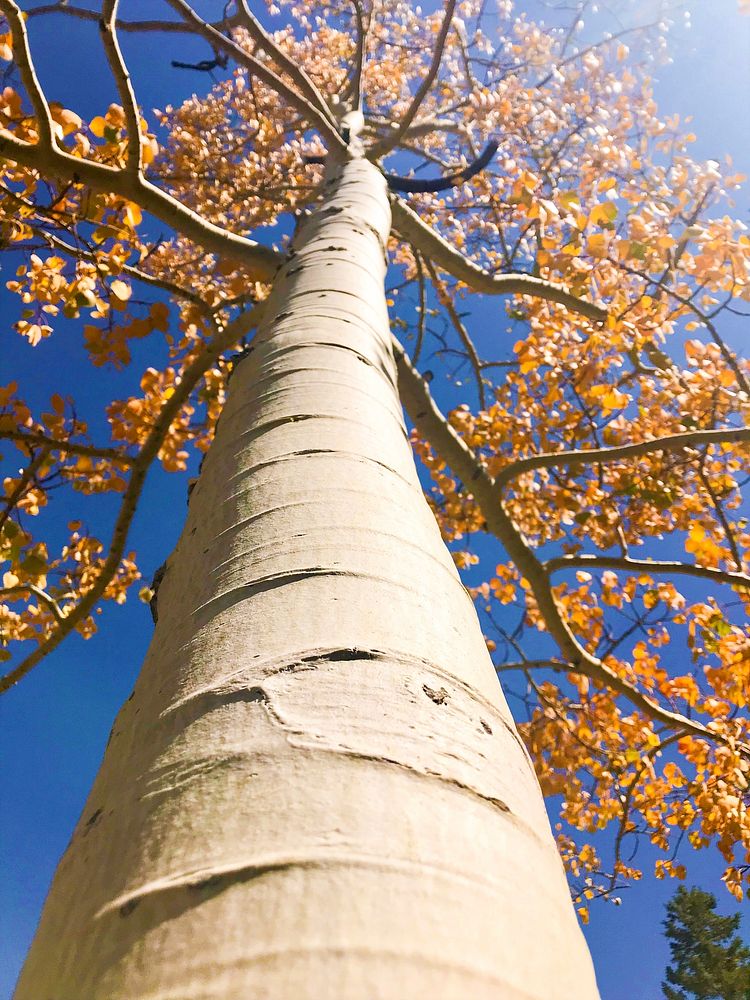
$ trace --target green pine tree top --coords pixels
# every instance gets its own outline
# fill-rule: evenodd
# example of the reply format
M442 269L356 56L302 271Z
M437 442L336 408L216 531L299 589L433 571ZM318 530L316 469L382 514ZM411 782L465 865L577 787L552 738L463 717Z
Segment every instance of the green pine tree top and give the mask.
M663 924L671 953L671 963L667 968L662 986L666 1000L750 1000L750 950L737 933L741 915L721 916L715 912L716 900L712 894L695 887L690 889L680 886L666 907L667 916Z

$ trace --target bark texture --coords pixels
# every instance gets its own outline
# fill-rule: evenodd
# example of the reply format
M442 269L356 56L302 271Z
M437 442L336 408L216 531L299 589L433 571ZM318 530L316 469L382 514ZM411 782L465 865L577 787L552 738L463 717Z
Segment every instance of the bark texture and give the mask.
M191 500L188 521L159 588L157 628L140 679L116 721L100 774L57 874L16 995L17 1000L493 1000L500 998L588 1000L597 996L591 963L576 922L534 774L501 693L475 614L420 489L398 399L383 285L390 216L384 177L365 159L353 158L335 168L322 206L303 227L294 252L278 274L263 330L232 379L228 403Z

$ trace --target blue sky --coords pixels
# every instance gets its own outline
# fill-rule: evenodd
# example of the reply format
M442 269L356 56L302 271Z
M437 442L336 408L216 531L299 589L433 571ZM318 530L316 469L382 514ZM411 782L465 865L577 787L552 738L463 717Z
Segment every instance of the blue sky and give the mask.
M130 691L152 631L148 608L133 599L124 608L104 608L97 637L86 643L74 637L0 701L0 793L2 797L2 852L6 869L0 893L3 926L0 932L0 997L8 997L33 931L49 881L80 811L98 765L114 714ZM738 16L736 0L704 0L693 13L691 30L677 29L673 45L674 64L659 69L656 94L663 112L693 115L694 155L719 159L731 153L737 170L750 174L750 18ZM676 885L647 879L625 892L623 907L597 906L587 931L604 1000L656 1000L661 994L659 985L668 954L661 932L663 907ZM52 96L86 115L101 114L115 97L108 84L95 32L56 18L36 32L42 75ZM32 351L9 328L17 305L0 292L4 321L0 329L0 384L17 375L30 399L45 403L64 379L75 385L80 336L74 324L61 325L54 336ZM153 470L130 538L147 579L175 543L186 509L186 479ZM201 76L169 70L169 58L204 58L204 46L154 36L132 51L132 64L145 108L173 101L206 84ZM721 860L706 854L691 859L691 880L716 893L723 913L735 908L720 884ZM84 29L92 41L75 67L61 68L59 57L61 31L70 50ZM95 377L84 388L91 410L112 397L112 379ZM741 351L747 320L735 320L728 337ZM750 199L746 186L735 212L749 222ZM134 369L138 373L146 366L148 346L140 343ZM495 305L476 308L476 320L488 316ZM518 2L517 7L537 13L540 4ZM101 516L106 516L111 500L100 498ZM129 375L124 375L116 392L125 392ZM6 263L1 284L13 276ZM745 919L745 933L750 939L750 923Z

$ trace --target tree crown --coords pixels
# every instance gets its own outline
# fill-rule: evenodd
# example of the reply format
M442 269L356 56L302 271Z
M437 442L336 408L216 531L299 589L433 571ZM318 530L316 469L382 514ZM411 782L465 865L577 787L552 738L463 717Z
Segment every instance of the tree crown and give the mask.
M492 13L470 0L427 14L395 0L280 5L261 20L240 0L211 24L184 0L171 0L162 19L135 21L112 0L96 11L61 2L21 11L12 0L0 0L8 84L0 97L3 236L19 267L8 287L20 302L16 333L40 353L60 316L82 323L81 364L123 373L130 389L110 400L104 419L65 391L36 409L16 379L0 389L0 432L9 464L0 522L3 577L0 656L10 663L1 687L9 689L72 632L90 636L101 601L123 602L140 575L126 535L152 463L177 472L210 443L238 349L251 337L276 269L284 259L293 222L323 196L325 156L349 156L355 144L386 173L392 193L391 288L401 395L414 423L413 444L435 483L429 499L485 621L488 643L524 714L521 727L545 792L561 802L560 846L585 918L588 900L642 874L629 860L632 845L645 836L660 850L656 877L685 875L671 848L684 836L695 849L715 844L726 859L726 886L740 899L750 871L750 823L747 806L750 650L742 616L748 597L748 534L741 493L748 462L748 364L736 358L722 334L723 319L750 299L750 240L727 200L742 178L715 161L696 162L682 122L658 115L648 73L666 43L663 24L628 21L611 36L584 25L581 10L550 29L502 1ZM34 65L34 25L48 17L83 22L99 33L118 98L88 122L44 93ZM146 118L124 54L152 31L205 42L203 93ZM442 361L458 385L443 415L418 367ZM502 296L493 329L478 331L469 316L478 295ZM471 542L487 532L499 542L495 566L480 566ZM612 824L613 857L602 860L586 836ZM88 498L121 493L120 511L108 524Z

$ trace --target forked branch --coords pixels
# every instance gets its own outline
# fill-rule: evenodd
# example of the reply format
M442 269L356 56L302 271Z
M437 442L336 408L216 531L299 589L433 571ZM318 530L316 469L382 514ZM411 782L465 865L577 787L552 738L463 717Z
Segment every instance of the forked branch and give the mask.
M259 49L266 52L281 70L285 72L297 87L300 93L306 97L318 110L335 130L338 136L337 122L324 96L302 66L289 57L276 43L272 37L262 26L251 10L246 0L236 0L238 9L237 21L248 33Z
M319 92L314 87L314 103L285 81L266 64L253 57L238 44L208 22L202 19L186 0L167 0L171 7L200 35L206 39L216 51L221 51L252 72L255 76L278 94L302 115L310 125L316 127L332 148L345 145ZM255 30L258 37L263 39L262 48L272 47L273 58L284 58L286 68L290 62L268 37L259 33L259 23ZM250 20L246 20L246 25L252 26L254 20L250 14ZM296 79L302 79L301 71L297 70Z
M447 37L450 30L457 0L447 0L442 23L436 39L431 63L425 76L417 89L409 106L391 135L378 144L376 155L380 157L385 156L396 147L409 128L420 109L423 101L433 84L439 71L445 47Z
M516 294L533 296L561 304L568 309L596 322L603 322L607 316L606 309L581 299L552 282L528 274L491 274L456 250L402 201L394 198L391 203L394 225L399 234L414 247L449 274L475 291L491 295Z
M453 429L432 398L428 386L411 364L400 345L394 338L393 347L396 359L401 397L419 433L430 443L437 453L463 482L480 509L490 532L496 536L530 587L545 625L572 671L585 675L627 699L648 717L675 729L714 741L721 741L722 737L698 722L658 705L599 659L581 646L572 632L555 598L546 569L527 544L504 507L497 485L476 455Z

